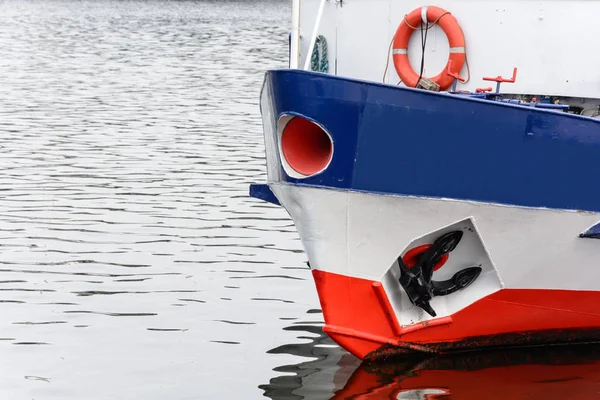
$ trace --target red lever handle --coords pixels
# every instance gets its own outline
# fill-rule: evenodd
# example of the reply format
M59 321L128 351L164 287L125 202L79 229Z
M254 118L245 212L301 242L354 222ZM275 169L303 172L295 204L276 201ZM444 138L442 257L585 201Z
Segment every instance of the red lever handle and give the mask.
M507 79L503 78L500 76L494 78L490 77L483 77L482 79L486 81L504 82L507 83L513 83L516 81L517 71L517 67L515 67L513 71L513 74L511 79Z
M478 88L476 89L476 93L490 92L494 89L492 87L488 87L486 88Z
M446 74L458 80L463 83L466 82L466 79L461 78L458 73L455 73L451 72L451 68L453 63L453 60L449 60L447 69Z

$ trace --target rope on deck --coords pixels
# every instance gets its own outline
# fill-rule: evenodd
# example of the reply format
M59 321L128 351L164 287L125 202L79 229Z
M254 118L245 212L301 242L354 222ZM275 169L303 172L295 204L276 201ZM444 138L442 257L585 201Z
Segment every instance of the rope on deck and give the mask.
M320 72L327 73L329 69L327 41L323 35L319 35L316 39L315 44L311 58L311 70Z

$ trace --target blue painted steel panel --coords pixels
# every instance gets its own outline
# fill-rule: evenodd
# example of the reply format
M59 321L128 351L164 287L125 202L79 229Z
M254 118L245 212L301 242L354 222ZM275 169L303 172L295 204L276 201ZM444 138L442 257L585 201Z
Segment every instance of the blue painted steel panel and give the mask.
M270 83L272 88L272 105L275 110L274 114L279 118L282 114L289 115L302 115L319 123L334 136L334 156L326 172L313 177L308 180L300 180L304 183L347 188L351 187L351 179L353 170L354 160L352 156L356 150L357 130L363 110L364 88L359 85L349 85L331 89L329 75L323 74L300 75L285 72L281 74L268 73L267 79ZM312 77L309 83L297 77ZM288 178L281 169L282 179ZM291 177L287 181L295 181Z
M587 238L600 239L600 223L598 223L579 235L579 236L583 238Z
M600 211L600 186L597 182L600 169L600 121L567 113L474 98L381 84L298 70L276 70L267 72L265 84L270 94L267 103L274 120L269 122L275 127L277 118L285 114L299 114L319 122L332 136L334 143L333 159L327 170L313 177L298 179L288 177L280 167L276 179L298 184L394 194L450 198L537 207Z
M249 195L252 197L268 202L273 204L280 205L279 201L271 190L267 184L251 184L249 190Z

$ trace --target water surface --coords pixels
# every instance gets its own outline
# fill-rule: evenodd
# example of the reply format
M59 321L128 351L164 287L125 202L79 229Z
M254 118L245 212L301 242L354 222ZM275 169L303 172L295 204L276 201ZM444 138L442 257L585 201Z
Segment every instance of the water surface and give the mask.
M247 197L248 184L266 179L258 98L265 69L286 66L289 4L279 1L23 1L0 2L0 252L0 397L9 399L137 399L262 398L263 392L258 386L278 374L273 369L282 364L298 362L299 357L287 354L266 354L269 350L298 339L298 332L283 329L302 321L320 323L319 304L298 237L284 210Z

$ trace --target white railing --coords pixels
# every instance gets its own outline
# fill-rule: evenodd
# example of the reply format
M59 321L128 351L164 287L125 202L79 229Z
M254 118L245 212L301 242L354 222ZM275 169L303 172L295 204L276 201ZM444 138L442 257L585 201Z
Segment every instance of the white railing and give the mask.
M321 0L314 27L309 48L306 56L305 61L304 70L308 70L310 68L311 56L313 52L319 28L323 13L324 5L327 0Z
M299 47L300 41L300 28L301 4L301 0L293 0L292 9L292 27L290 49L290 68L297 69L299 65L299 57L300 51Z

